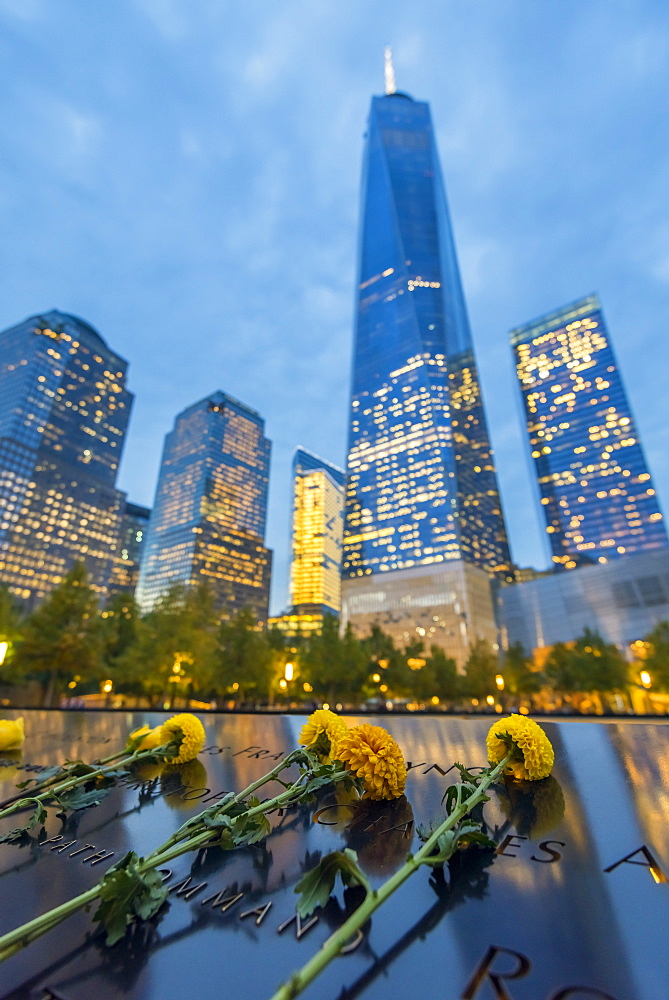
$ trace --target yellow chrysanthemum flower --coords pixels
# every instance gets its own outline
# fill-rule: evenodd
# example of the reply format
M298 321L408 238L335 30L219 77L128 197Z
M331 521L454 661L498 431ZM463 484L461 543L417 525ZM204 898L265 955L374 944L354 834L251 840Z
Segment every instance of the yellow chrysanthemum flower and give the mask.
M334 751L340 739L348 733L348 728L343 720L332 711L325 709L319 709L312 713L302 728L298 741L301 746L305 746L314 750L321 760L329 760L335 756Z
M0 720L0 751L11 750L15 750L22 747L25 739L23 716L15 720Z
M493 764L500 762L512 750L514 756L504 771L519 779L533 781L542 779L550 775L554 762L554 752L550 741L540 726L531 719L524 716L514 714L506 718L498 720L490 729L486 741L489 761Z
M166 744L180 739L179 752L174 756L169 758L171 764L184 763L195 758L204 745L205 737L204 727L198 718L189 713L181 713L167 720L161 728L161 743Z
M170 765L166 768L163 777L163 784L165 792L165 800L170 807L181 809L191 809L197 805L198 798L206 794L207 771L202 762L196 759L191 759L186 764L174 766ZM198 794L192 795L194 789Z
M130 734L128 741L128 748L132 751L154 749L162 745L162 723L153 728L146 724L141 727Z
M363 724L350 730L339 741L336 748L336 759L342 761L349 770L362 779L364 784L364 797L376 800L390 800L398 798L403 794L406 780L406 767L401 748L383 727Z

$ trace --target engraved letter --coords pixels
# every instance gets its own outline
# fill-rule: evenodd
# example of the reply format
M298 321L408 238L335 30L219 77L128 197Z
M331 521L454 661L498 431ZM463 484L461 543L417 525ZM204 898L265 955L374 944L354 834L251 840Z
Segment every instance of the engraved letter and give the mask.
M115 852L106 852L105 850L101 850L85 859L82 859L82 863L87 863L89 860L91 863L91 867L102 861L107 860L112 857L113 857Z
M431 770L436 769L440 775L444 776L448 774L453 769L455 765L451 765L447 770L442 769L440 765L434 763L425 769L424 774L428 774Z
M407 772L417 767L418 767L422 766L428 762L426 762L414 763L410 761L406 761L406 766Z
M272 901L270 901L261 907L257 907L244 912L239 917L240 920L250 915L257 914L256 926L259 926L272 905Z
M95 845L92 845L86 844L84 848L82 848L75 852L70 853L68 857L73 857L80 853L81 853L87 850L91 849L95 852Z
M157 869L158 873L163 876L162 881L164 883L170 879L172 875L172 871L170 869L163 868Z
M356 950L362 942L364 938L362 931L358 929L352 939L340 949L339 954L340 956L349 954Z
M43 841L42 840L42 844L55 843L63 840L63 836L62 835L58 835Z
M538 848L551 856L548 858L539 858L533 855L531 856L531 860L543 863L552 863L558 861L562 855L558 852L550 847L551 844L557 844L563 847L566 846L565 842L553 841L542 841Z
M645 844L605 869L604 872L611 872L621 864L624 863L643 866L649 869L652 876L656 883L665 883L669 881L649 849ZM639 853L643 853L647 861L635 861L629 860Z
M527 957L515 951L495 946L490 946L486 954L474 973L461 996L461 1000L473 1000L485 980L489 979L494 989L496 1000L513 1000L503 984L502 979L513 979L522 978L529 972L531 965ZM497 955L502 953L513 956L518 960L517 969L507 972L491 972L491 967Z
M504 839L495 852L496 855L502 855L514 857L518 855L506 851L506 848L510 846L515 847L519 847L523 845L519 843L517 844L511 842L515 840L526 840L529 838L519 835L506 835Z
M233 896L225 897L226 888L225 890L214 894L208 897L201 902L201 905L205 905L211 902L212 908L221 907L221 912L225 912L243 897L244 893L240 892Z
M74 845L77 842L74 840L61 845L56 845L50 848L50 852L61 852L69 847Z
M277 933L281 934L291 923L296 922L296 939L299 941L303 935L307 933L309 929L313 927L319 920L319 916L314 916L305 924L303 924L299 913L295 913L278 927Z
M183 882L176 884L169 889L169 892L176 892L176 895L180 897L183 896L184 900L189 900L193 896L206 887L208 883L204 882L189 888L191 881L191 876L188 876Z

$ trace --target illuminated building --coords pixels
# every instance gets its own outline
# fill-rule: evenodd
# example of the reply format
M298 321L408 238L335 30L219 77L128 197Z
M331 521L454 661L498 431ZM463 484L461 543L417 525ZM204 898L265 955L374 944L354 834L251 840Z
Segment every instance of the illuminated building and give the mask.
M372 98L365 153L359 255L359 281L351 392L343 562L342 617L361 629L374 619L401 639L416 638L424 628L431 642L443 644L461 661L475 635L496 636L489 596L480 607L465 591L479 572L485 592L489 575L510 575L509 551L475 359L429 107L394 89L394 78L387 64L386 95ZM428 604L412 604L421 593Z
M291 581L290 585L291 603L293 611L308 606L318 606L322 613L339 614L341 603L341 559L343 519L344 472L302 449L297 449L293 464L294 499L293 504Z
M615 559L603 564L586 565L568 572L554 573L513 585L501 587L499 593L499 613L504 647L519 643L529 652L551 646L558 642L569 642L581 637L587 627L626 652L631 643L642 639L660 622L669 620L669 549L665 548Z
M85 321L55 310L30 318L0 334L0 581L31 607L44 597L78 560L85 562L93 588L104 598L117 544L120 517L126 497L115 484L133 397L125 387L127 362L111 351L98 332Z
M116 554L108 588L109 594L116 593L134 593L137 585L142 552L147 534L151 511L147 508L126 502L121 520L118 549Z
M219 390L177 415L174 428L166 437L155 500L142 559L136 597L143 610L150 609L173 584L192 586L207 582L214 594L217 608L226 616L248 608L263 625L267 616L272 553L264 547L269 468L270 442L264 437L264 422L258 413Z
M527 422L528 437L554 565L561 569L610 560L669 544L658 498L649 472L609 338L598 297L592 295L511 331L510 336Z
M268 624L290 635L297 635L320 631L326 614L339 616L341 605L341 561L345 472L303 448L296 451L293 462L292 552L290 586L291 608L283 614L269 619Z

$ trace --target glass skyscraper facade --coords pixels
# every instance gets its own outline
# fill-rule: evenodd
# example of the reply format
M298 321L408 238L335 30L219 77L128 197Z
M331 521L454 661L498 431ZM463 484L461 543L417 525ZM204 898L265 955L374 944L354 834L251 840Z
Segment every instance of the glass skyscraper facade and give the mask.
M348 481L344 546L344 576L353 577L463 558L491 574L506 574L510 567L509 552L475 358L428 104L398 93L372 99L364 164L358 293L348 450Z
M290 588L292 611L297 612L309 608L320 614L339 614L341 603L341 563L345 475L343 471L303 449L297 449L293 462L292 556Z
M119 543L112 570L108 590L110 595L117 593L127 593L134 594L137 585L142 552L146 539L151 512L148 508L127 502L125 505L121 520L119 536Z
M26 320L0 333L0 581L30 606L42 599L78 560L85 562L93 588L104 598L118 542L119 523L126 496L114 487L133 398L125 386L127 362L112 351L94 328L77 317L55 310Z
M219 390L178 414L173 430L166 436L156 495L140 569L137 598L143 610L149 610L173 583L194 586L206 581L213 591L218 609L226 616L248 608L263 625L267 617L272 553L264 547L269 472L270 442L264 437L264 422L258 413Z
M433 580L440 565L462 560L486 575L509 576L510 559L494 464L429 107L399 91L372 98L363 169L358 288L349 432L343 566L345 617L370 623L368 611L390 629L404 600L407 627L397 633L406 639L425 634L435 642L444 640L444 631L460 633L464 615L468 637L474 616L465 610L466 600L453 582ZM420 568L430 576L422 603L428 624L423 624L410 596L421 591ZM376 591L361 583L365 577L380 578ZM438 605L448 605L451 624L446 623ZM386 605L397 609L384 618L379 610ZM462 572L452 579L470 580L471 574ZM493 623L485 634L495 636Z
M511 331L510 336L527 424L527 431L554 567L572 569L580 565L613 559L668 545L665 524L611 344L598 296L591 295Z

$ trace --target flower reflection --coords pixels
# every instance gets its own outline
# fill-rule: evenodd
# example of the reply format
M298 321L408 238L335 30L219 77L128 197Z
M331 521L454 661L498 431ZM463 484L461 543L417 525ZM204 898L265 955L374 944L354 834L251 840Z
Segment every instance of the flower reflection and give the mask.
M0 762L0 782L13 780L17 773L19 764L22 758L21 751L5 751Z
M195 758L183 764L165 768L161 778L161 788L164 793L167 804L174 808L183 809L191 809L200 797L191 793L201 791L205 794L207 775L206 768L199 759Z
M565 801L562 787L553 775L538 781L525 781L511 780L505 781L503 786L497 786L500 802L500 807L509 822L513 825L520 836L536 838L554 829L563 820L565 809Z
M350 817L345 833L347 845L356 851L361 868L367 873L387 877L400 867L405 861L412 842L414 820L413 809L405 795L393 800L380 802L367 799L361 800Z

